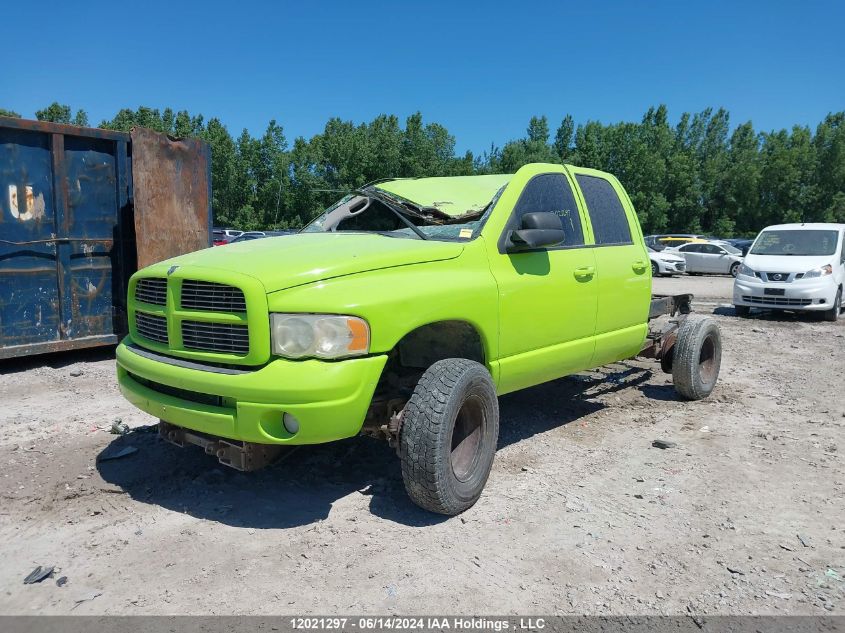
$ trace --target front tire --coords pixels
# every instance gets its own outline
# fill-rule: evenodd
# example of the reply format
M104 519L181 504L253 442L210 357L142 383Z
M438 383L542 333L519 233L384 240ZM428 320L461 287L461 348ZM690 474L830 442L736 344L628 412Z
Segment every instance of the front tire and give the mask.
M738 262L734 262L731 266L729 270L730 275L735 279L738 275L738 271L740 267L740 263Z
M651 265L652 277L658 277L659 275L659 268L656 263L652 260Z
M403 479L407 493L415 503L426 510L452 516L465 511L478 500L490 473L498 439L499 411L495 387L487 369L479 363L464 359L446 359L434 363L422 376L405 408L400 435L400 454Z
M835 297L832 309L823 312L825 321L833 322L837 321L840 315L842 307L842 288L839 288Z
M673 381L675 388L679 395L688 400L700 400L710 395L718 379L721 361L721 332L715 320L704 315L690 314L680 326L673 352L672 367Z

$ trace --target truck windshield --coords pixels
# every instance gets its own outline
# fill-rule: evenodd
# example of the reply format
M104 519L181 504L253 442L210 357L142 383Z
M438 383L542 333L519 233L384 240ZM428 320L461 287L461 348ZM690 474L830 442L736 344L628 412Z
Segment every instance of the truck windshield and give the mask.
M819 256L834 255L838 240L838 230L815 230L769 230L762 232L750 250L750 254L757 255L798 256Z
M325 232L359 232L376 233L390 237L447 241L462 241L474 238L504 188L503 186L490 203L483 209L459 216L450 216L434 208L418 206L413 202L393 197L379 190L370 187L349 194L327 209L304 228L302 233Z

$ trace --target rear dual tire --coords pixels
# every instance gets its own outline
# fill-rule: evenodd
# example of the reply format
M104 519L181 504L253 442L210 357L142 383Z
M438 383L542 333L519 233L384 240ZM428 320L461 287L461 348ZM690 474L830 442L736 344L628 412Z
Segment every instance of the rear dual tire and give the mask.
M684 320L679 328L676 342L674 346L671 366L675 390L683 398L689 400L700 400L710 395L714 388L720 371L722 346L720 329L715 320L703 315L690 314Z

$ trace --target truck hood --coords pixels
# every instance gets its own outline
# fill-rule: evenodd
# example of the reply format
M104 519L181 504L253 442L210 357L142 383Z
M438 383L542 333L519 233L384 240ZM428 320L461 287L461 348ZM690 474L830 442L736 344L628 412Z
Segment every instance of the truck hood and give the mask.
M761 272L802 273L832 263L833 256L829 255L819 256L794 256L772 255L760 255L748 254L744 259L744 263L754 271Z
M337 233L311 233L267 238L201 250L174 258L158 264L166 269L173 265L237 271L255 278L261 282L268 293L318 281L351 274L399 266L451 259L460 255L464 247L461 243L409 238L394 238L375 234L341 232Z

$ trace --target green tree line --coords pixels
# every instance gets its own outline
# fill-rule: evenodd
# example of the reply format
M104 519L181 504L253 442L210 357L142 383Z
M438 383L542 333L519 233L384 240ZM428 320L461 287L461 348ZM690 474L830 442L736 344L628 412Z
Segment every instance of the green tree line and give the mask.
M320 134L288 142L281 125L272 119L263 134L255 138L245 129L235 138L220 120L169 109L123 109L111 119L100 122L102 128L127 131L134 126L143 126L178 137L199 137L210 144L212 152L212 189L215 224L248 229L299 227L346 192L380 178L510 173L529 162L569 163L615 173L631 195L645 232L700 232L722 235L752 235L768 224L802 221L845 222L845 112L831 113L813 129L795 124L790 130L756 131L750 121L732 128L727 110L708 108L696 114L683 113L676 124L670 124L666 105L650 108L639 122L602 123L593 120L578 124L567 114L552 134L547 116L531 117L524 136L475 156L470 152L456 156L455 139L442 124L424 121L419 112L402 122L394 115L382 115L360 125L333 117ZM81 125L87 124L86 112L55 103L36 113L38 119ZM0 109L0 115L17 116L14 112Z

